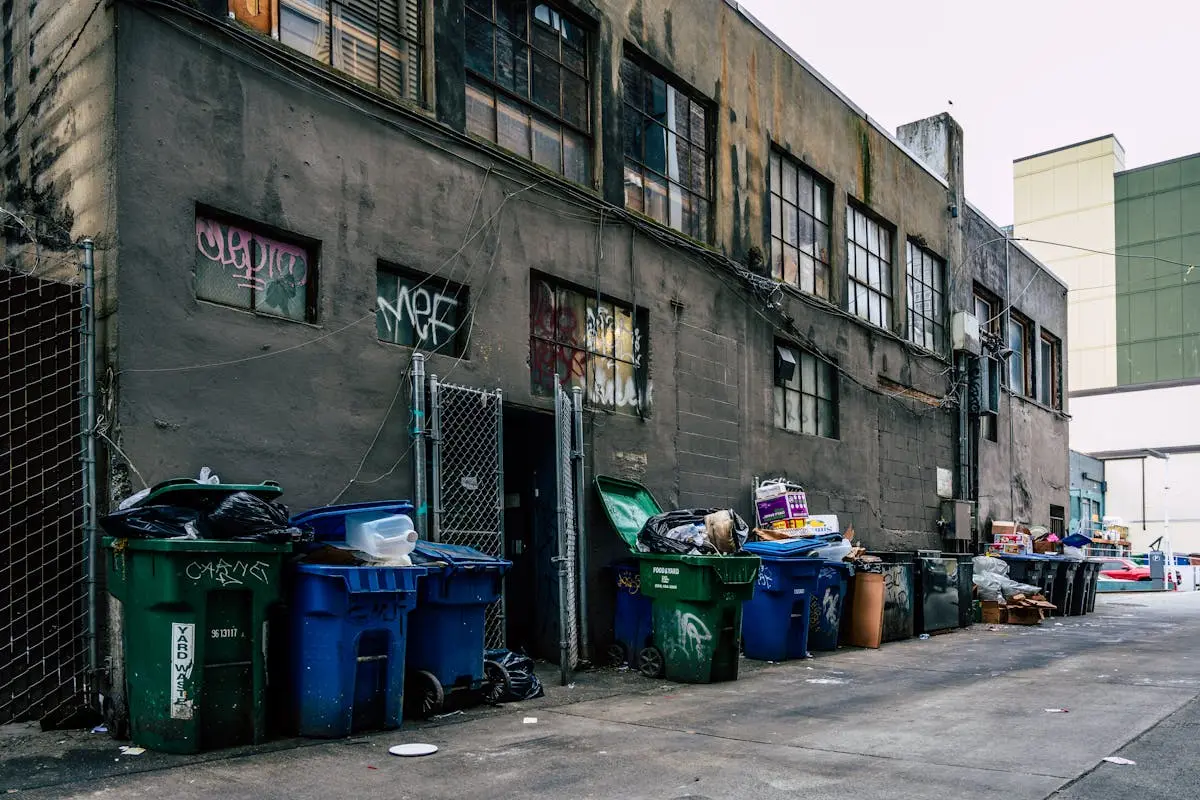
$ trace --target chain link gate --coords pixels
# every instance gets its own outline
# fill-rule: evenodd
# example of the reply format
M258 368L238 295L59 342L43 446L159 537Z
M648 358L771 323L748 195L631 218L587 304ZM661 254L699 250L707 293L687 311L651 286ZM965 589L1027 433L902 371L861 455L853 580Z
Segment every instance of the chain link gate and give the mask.
M487 391L438 382L437 375L431 375L429 386L431 463L431 541L468 546L494 557L504 557L504 505L502 395L501 390ZM502 648L506 642L505 600L503 596L487 610L485 643L488 648Z
M0 267L0 411L0 723L45 718L83 701L89 654L88 631L87 532L90 522L85 484L83 406L84 369L91 366L84 357L87 313L84 288Z
M558 553L560 645L560 671L563 684L567 683L568 673L579 665L581 637L580 610L582 599L579 584L581 549L580 545L582 499L581 495L582 441L582 390L575 387L569 395L556 379L555 413L558 538Z

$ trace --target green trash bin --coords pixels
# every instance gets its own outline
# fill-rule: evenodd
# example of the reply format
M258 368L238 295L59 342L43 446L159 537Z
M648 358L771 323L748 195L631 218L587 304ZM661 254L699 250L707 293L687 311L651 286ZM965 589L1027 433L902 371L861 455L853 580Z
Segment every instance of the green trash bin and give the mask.
M653 644L637 655L638 668L644 675L688 683L707 683L737 679L741 644L742 603L753 596L760 563L759 556L748 554L724 556L696 556L637 553L637 535L648 519L662 510L644 485L631 481L600 476L594 481L610 523L638 558L641 592L652 600Z
M265 698L268 679L267 659L269 615L282 596L283 563L292 550L292 545L210 540L164 539L137 540L104 538L108 590L121 605L123 669L131 736L136 744L164 752L188 753L264 741L267 729Z

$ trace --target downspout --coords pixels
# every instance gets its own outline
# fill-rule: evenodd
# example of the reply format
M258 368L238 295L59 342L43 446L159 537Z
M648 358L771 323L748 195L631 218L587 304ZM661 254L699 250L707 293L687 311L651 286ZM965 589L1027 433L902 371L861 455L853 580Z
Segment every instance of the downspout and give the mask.
M97 507L95 428L96 416L95 403L96 319L94 303L95 288L94 277L94 243L89 237L82 241L83 263L82 352L81 364L82 380L82 418L81 433L83 437L83 487L84 555L86 564L88 665L85 690L89 699L94 696L94 682L99 663L97 591L97 529L96 525Z
M413 421L412 435L413 445L413 489L415 512L415 523L418 536L423 540L428 540L428 510L426 496L425 402L425 355L414 351L412 358L412 373L411 397Z
M1014 523L1018 521L1015 511L1014 461L1014 435L1013 400L1015 388L1011 384L1010 380L1008 403L1008 442L1010 498L1010 516ZM1011 293L1010 246L1009 236L1006 230L1004 239L1005 253L1005 293L1004 334L1011 345L1011 312L1012 302ZM1009 369L1011 379L1011 367L1012 353L1004 366Z

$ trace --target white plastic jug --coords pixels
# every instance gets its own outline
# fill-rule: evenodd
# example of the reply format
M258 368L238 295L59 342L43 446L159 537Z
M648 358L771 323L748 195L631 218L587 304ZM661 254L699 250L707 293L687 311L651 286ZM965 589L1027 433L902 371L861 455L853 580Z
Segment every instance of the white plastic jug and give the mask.
M410 555L419 539L412 521L408 516L400 514L382 517L374 517L370 515L348 516L346 520L346 540L349 547L364 552L373 559L400 565L411 565Z

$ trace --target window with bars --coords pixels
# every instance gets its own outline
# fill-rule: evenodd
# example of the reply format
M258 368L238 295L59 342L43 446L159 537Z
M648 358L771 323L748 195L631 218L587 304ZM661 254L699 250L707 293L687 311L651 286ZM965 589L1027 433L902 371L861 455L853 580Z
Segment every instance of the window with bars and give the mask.
M585 30L550 4L519 0L466 0L465 26L467 82L466 95L468 132L490 141L572 181L584 185L591 183L592 143L590 105L588 38Z
M805 292L829 300L831 295L830 242L830 185L810 170L774 149L770 157L772 275L775 280L795 286Z
M561 284L549 278L533 275L530 286L530 361L532 394L554 397L555 375L564 387L582 387L589 408L630 413L648 412L646 350L648 346L647 321L645 311L595 293Z
M892 263L892 230L884 224L853 205L847 206L847 270L849 277L848 307L851 312L877 326L888 329L892 324L893 290Z
M838 438L838 372L835 365L788 343L777 342L775 351L774 410L774 424L779 429L831 438Z
M281 42L360 81L406 100L418 102L422 99L421 76L422 28L421 12L422 0L278 0L278 37Z
M924 248L909 239L907 243L908 333L910 341L929 350L939 353L945 353L947 343L945 309L945 263Z
M1061 341L1044 330L1041 334L1039 345L1040 349L1039 360L1040 374L1039 397L1040 402L1055 409L1062 409L1061 372Z
M709 233L710 177L707 113L705 103L638 58L625 55L620 72L623 94L623 128L625 163L624 179L626 207L646 215L695 239L707 241Z

